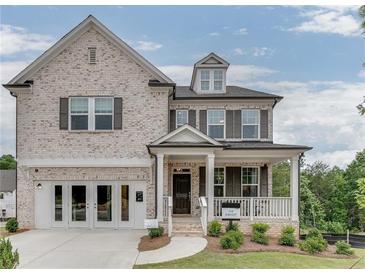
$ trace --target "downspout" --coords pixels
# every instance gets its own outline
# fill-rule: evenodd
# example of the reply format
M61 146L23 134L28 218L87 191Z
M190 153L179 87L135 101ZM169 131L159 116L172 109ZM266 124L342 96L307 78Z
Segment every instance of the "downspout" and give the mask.
M151 152L149 146L147 144L148 153L152 156L154 157L155 161L155 165L154 169L155 169L154 175L155 183L155 213L154 218L157 219L157 155L152 153Z
M304 153L302 153L299 155L298 162L298 187L299 191L298 196L298 219L299 219L298 221L299 225L298 229L299 233L299 238L300 236L300 201L301 199L300 194L301 190L300 192L301 187L300 189L300 185L301 179L300 181L301 174L300 170L301 168L300 163L301 159L304 155Z

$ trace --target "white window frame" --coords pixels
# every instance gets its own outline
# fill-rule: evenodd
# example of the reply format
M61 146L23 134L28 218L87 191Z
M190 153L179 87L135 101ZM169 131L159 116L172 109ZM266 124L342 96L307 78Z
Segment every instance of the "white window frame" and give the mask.
M200 92L219 93L220 93L224 92L225 88L225 73L224 69L213 69L205 68L199 70L199 88ZM214 73L215 71L219 71L222 72L222 80L216 80L218 81L222 81L222 89L216 90L214 87L214 82L216 81L214 77ZM204 71L208 71L209 73L209 80L204 80L202 78L202 72ZM205 82L209 82L209 89L207 90L203 90L202 87L202 83L203 81Z
M241 132L242 140L260 140L260 130L261 124L260 109L256 108L244 108L246 109L241 109L241 121L242 119L241 126ZM244 111L247 111L245 110L253 111L251 110L255 110L258 114L258 124L244 124ZM257 126L258 126L258 137L256 138L244 138L244 132L243 127L247 125L248 126L252 125Z
M226 167L224 166L215 166L214 169L219 168L223 168L224 177L223 180L223 184L216 184L214 178L213 179L213 196L214 194L214 190L216 186L223 186L223 195L222 197L218 197L216 198L221 198L226 197ZM216 197L215 195L214 197ZM214 172L215 174L215 171Z
M187 124L189 123L189 111L186 109L176 109L175 126L177 128L184 125L184 124L178 124L177 119L177 111L187 112L186 113L187 120L185 124Z
M207 134L208 136L217 140L224 140L226 137L226 110L224 109L207 109ZM222 126L222 124L209 124L209 112L213 112L211 111L223 111L224 115L223 133L223 138L215 138L210 136L209 133L209 125L215 126L214 125Z
M74 97L69 97L68 112L68 123L69 131L74 132L85 132L94 131L98 132L109 131L113 131L114 129L114 97L108 96L92 97L72 96ZM98 115L110 115L110 113L106 114L107 113L96 113L95 110L95 99L97 98L111 98L112 100L112 114L111 112L112 120L112 128L110 129L95 129L95 117ZM71 113L71 100L74 98L87 98L88 100L88 112L86 113ZM76 115L88 116L88 129L83 130L77 129L72 129L71 124L71 116L78 116Z
M257 186L257 196L255 197L260 197L260 166L241 166L241 187L240 192L241 190L240 196L243 197L247 197L249 198L251 196L243 196L243 186ZM245 168L253 168L257 169L257 184L244 184L242 179L243 175L243 169Z

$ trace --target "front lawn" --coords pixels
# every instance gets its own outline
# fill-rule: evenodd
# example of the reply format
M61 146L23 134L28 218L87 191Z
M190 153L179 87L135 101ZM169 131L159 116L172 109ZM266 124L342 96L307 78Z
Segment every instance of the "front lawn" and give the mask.
M306 268L352 268L365 268L365 249L354 249L356 255L360 258L342 259L304 255L290 253L274 252L251 252L240 254L230 254L207 251L203 251L193 256L178 260L163 263L142 265L137 265L133 268L138 268L142 269L149 268L162 268L166 269L185 268L221 269L238 268L264 268L268 269L275 268L293 268L297 269Z

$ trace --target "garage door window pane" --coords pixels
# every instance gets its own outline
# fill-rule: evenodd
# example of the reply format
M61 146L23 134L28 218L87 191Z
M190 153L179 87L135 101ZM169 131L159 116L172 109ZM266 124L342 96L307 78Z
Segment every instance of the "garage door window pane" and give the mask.
M55 188L55 221L62 221L62 185L56 185Z
M129 185L122 185L121 188L121 221L129 221Z

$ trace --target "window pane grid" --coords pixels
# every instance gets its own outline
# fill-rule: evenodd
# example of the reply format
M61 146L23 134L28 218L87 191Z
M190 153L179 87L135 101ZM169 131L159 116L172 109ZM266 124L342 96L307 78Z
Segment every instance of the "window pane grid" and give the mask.
M259 137L259 110L255 109L246 109L242 110L242 123L243 139L258 139Z
M188 111L186 110L177 110L176 113L176 127L178 127L188 123Z
M214 197L222 197L226 196L224 194L225 178L224 169L223 167L219 167L214 169Z
M224 138L224 131L225 115L225 111L223 110L208 110L207 113L207 118L208 135L213 138Z

